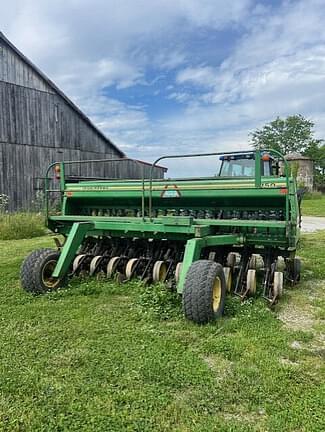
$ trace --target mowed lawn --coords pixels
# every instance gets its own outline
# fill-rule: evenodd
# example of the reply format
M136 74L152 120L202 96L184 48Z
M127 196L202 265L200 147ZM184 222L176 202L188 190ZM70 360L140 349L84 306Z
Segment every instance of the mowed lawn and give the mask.
M33 249L51 245L53 241L46 236L30 240L0 241L0 248L0 358L0 431L7 431L282 431L325 431L325 369L324 365L325 273L325 231L303 237L300 253L304 265L302 281L298 287L286 289L282 302L272 312L260 298L242 303L233 297L227 300L225 317L215 324L198 326L184 320L177 295L159 286L144 287L137 283L117 284L103 280L74 280L67 289L35 298L21 290L19 280L19 270L23 257Z
M313 199L304 199L303 198L301 207L302 209L302 214L306 216L321 216L325 217L325 195L322 195L318 197Z

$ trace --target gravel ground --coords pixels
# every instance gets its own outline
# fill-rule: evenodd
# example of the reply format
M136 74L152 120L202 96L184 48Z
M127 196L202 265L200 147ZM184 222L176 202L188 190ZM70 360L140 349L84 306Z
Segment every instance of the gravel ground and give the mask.
M325 228L325 217L304 216L303 216L302 219L302 231L305 232L314 232L318 230L324 230Z

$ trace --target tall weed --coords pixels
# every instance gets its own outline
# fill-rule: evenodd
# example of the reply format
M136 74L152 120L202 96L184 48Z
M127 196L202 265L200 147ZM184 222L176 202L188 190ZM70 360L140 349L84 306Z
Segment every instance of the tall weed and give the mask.
M46 231L44 223L44 216L40 214L32 213L13 213L11 214L0 214L0 240L15 240L20 239L31 238L40 236L44 235Z

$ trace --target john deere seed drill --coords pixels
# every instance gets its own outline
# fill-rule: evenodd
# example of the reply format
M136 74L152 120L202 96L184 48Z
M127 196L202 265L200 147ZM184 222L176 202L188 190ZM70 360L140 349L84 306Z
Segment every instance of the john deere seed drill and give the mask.
M226 293L231 292L243 299L248 296L261 295L272 305L282 296L284 282L297 283L300 277L300 260L295 257L299 234L300 217L295 180L290 176L287 163L281 154L273 150L250 150L242 152L165 156L157 159L152 166L149 178L140 180L70 180L65 173L67 167L77 163L82 165L88 161L71 161L52 164L47 171L45 186L47 225L52 232L62 235L65 239L62 245L56 238L57 249L38 249L29 255L22 264L21 277L23 289L38 294L61 287L67 279L79 274L102 275L124 282L136 278L149 282L166 282L181 294L184 313L187 318L197 323L205 323L220 317L223 312ZM221 167L216 176L210 177L153 180L154 167L163 159L200 158L201 156L220 157ZM49 211L52 179L52 170L58 179L61 210L55 213ZM90 161L104 164L108 160Z

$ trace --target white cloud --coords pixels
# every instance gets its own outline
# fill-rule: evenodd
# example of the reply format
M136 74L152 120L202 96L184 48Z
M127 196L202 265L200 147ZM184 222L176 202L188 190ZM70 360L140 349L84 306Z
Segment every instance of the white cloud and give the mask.
M158 148L165 141L169 140L168 133L158 139L160 126L159 122L153 125L149 120L149 115L142 106L132 106L103 95L103 88L113 86L119 89L126 89L139 83L150 87L165 76L147 78L146 70L153 67L165 73L187 64L191 56L187 47L188 39L196 29L208 29L219 30L229 25L236 25L247 15L251 0L235 0L227 3L222 0L158 0L153 2L149 0L126 0L119 2L112 0L95 0L91 2L84 0L13 0L2 5L1 16L3 30L12 41L76 102L109 137L122 147L133 148L132 153L150 157L153 153L161 152Z
M156 66L157 68L165 70L171 70L176 68L181 65L185 62L187 57L186 53L179 50L174 51L171 47L166 50L162 49L155 55L153 56L152 60L152 64Z
M167 97L168 99L178 101L176 102L183 103L188 103L192 101L193 99L192 95L188 93L184 92L171 92Z
M201 66L197 67L189 67L178 72L176 79L177 84L190 83L204 87L213 87L216 82L216 71L214 68L207 66Z
M236 0L226 2L222 0L126 0L119 2L112 0L94 0L91 4L85 0L59 0L55 2L36 0L13 0L2 5L1 16L3 30L14 43L43 70L119 145L135 156L151 159L162 153L229 149L247 146L248 132L275 118L299 112L317 121L317 135L325 134L324 112L325 108L325 10L324 0L283 1L280 5L260 4L256 1ZM141 98L132 104L115 100L102 91L106 87L126 91L139 83L152 91L156 98L166 97L168 103L175 103L179 109L152 119ZM208 39L211 34L219 36L224 29L233 31L237 39L230 52L226 51L220 65L215 60L213 52L226 42L222 38ZM192 50L192 43L197 37L209 44L210 58L200 58L200 49ZM153 87L158 83L166 83L165 89ZM155 76L147 72L154 68L157 72Z
M30 57L41 64L45 64L48 72L55 75L62 71L67 65L78 64L85 61L93 64L94 68L100 62L109 62L129 64L132 79L135 67L140 69L151 64L158 64L162 67L173 68L181 64L187 55L183 52L183 37L195 27L204 26L219 29L230 23L236 23L247 14L250 0L236 0L226 3L221 0L162 0L153 2L148 0L125 0L118 3L114 0L95 0L91 2L84 0L58 0L54 2L47 0L14 0L2 6L1 16L11 18L3 21L3 28L11 39ZM122 82L126 79L122 71Z
M182 115L167 119L169 131L181 134L206 134L209 130L212 137L205 142L207 149L222 145L218 139L213 140L212 136L219 137L222 141L224 137L229 146L233 136L235 145L239 144L238 136L246 144L248 132L277 117L300 113L317 121L317 132L320 137L320 131L325 131L324 116L320 114L325 108L325 32L323 24L325 17L325 2L313 1L287 2L273 14L260 10L258 15L246 23L248 30L239 41L236 48L222 63L219 67L188 67L179 72L175 80L177 84L193 83L202 87L202 92L198 96L196 91L191 95L187 93L185 98L180 90L173 93L174 99L188 103L188 107ZM197 104L191 103L194 97Z
M249 0L235 1L231 1L201 0L200 1L194 0L182 0L177 2L180 6L186 18L197 26L203 27L207 26L219 29L231 23L236 23L240 22L247 17L250 5L253 2Z
M152 134L149 120L144 110L136 106L130 106L105 96L94 93L92 96L83 97L78 99L78 102L102 131L108 135L116 144L122 148L133 148L138 145L145 145L146 140Z

